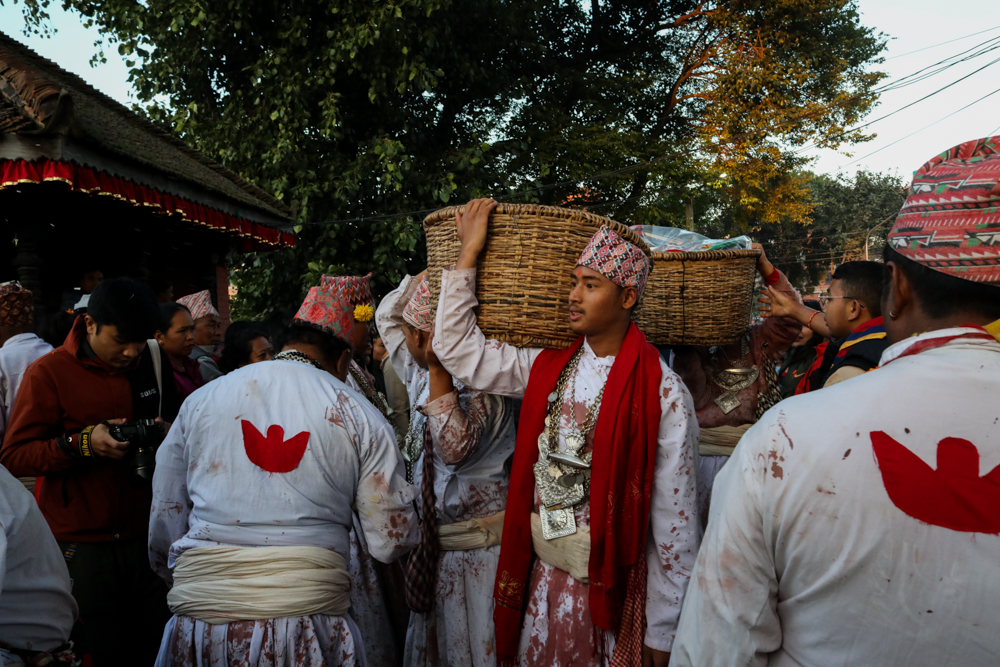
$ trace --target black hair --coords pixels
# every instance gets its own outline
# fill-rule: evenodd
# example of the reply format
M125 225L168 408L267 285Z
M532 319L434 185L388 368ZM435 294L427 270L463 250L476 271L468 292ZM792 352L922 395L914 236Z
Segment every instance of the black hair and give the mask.
M250 361L250 356L252 349L252 342L261 337L268 338L268 333L262 324L258 322L238 321L230 324L225 333L225 339L219 361L219 366L223 373L229 373Z
M839 265L833 273L832 279L841 281L844 294L858 300L865 306L872 317L881 317L881 303L882 287L885 270L883 263L872 261L850 261Z
M908 278L920 307L927 316L936 319L941 319L958 313L974 313L992 320L1000 319L1000 287L965 280L933 269L908 259L889 246L885 246L883 253L884 262L892 261ZM892 286L888 273L885 275L883 293L887 296Z
M115 326L120 339L127 342L138 342L151 338L157 327L160 316L158 305L150 289L134 278L122 277L103 281L95 288L88 302L87 313L95 322L99 332L101 327L109 325Z
M331 364L336 363L344 352L352 349L348 343L330 333L321 330L310 325L293 320L285 329L280 340L279 350L290 344L299 343L315 346L321 350L324 359L320 360Z
M169 330L172 325L176 312L185 311L190 314L190 309L183 304L175 302L167 302L159 305L159 318L157 326L157 331L165 333Z
M162 276L158 276L153 278L150 282L151 289L153 290L154 294L158 295L170 290L173 286L170 280Z
M803 304L807 307L813 310L821 310L821 305L819 301L815 299L804 299Z

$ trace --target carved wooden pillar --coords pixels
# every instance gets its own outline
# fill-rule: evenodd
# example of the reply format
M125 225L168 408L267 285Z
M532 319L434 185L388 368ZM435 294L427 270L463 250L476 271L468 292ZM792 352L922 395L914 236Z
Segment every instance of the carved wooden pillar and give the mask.
M18 279L21 285L32 292L35 309L35 318L36 326L40 326L44 322L46 315L42 292L41 273L44 262L38 254L38 246L35 235L26 228L19 229L17 245L18 252L12 263L18 274Z

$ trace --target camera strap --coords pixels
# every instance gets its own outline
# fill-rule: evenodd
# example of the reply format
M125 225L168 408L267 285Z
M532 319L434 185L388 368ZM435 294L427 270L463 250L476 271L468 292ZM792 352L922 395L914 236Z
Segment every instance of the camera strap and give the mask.
M162 401L163 397L162 390L162 362L159 345L155 339L148 339L147 344L151 354L151 358L158 389L159 405L157 413L158 418L162 416Z

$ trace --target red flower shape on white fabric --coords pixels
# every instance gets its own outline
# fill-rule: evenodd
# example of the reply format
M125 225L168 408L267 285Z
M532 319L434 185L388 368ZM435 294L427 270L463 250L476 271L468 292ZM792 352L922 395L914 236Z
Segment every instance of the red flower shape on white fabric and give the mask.
M965 439L950 437L942 439L937 446L937 470L933 469L904 446L882 431L870 432L873 448L886 490L892 503L909 516L929 524L963 532L975 532L989 534L1000 534L1000 465L980 478L979 473L979 452L974 444Z
M278 425L268 426L266 438L250 421L241 420L245 451L251 462L262 469L270 473L285 473L290 472L298 466L304 454L310 434L303 431L285 441L284 437L284 429Z

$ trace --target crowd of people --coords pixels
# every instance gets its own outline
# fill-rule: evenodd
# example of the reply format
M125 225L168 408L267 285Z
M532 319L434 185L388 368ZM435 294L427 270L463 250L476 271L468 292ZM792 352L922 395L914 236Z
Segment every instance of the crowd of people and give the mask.
M62 344L54 348L33 333L33 295L14 282L0 286L0 657L2 665L302 666L453 666L994 665L1000 642L992 624L1000 594L1000 434L996 399L1000 382L1000 136L959 145L923 165L888 237L882 262L854 261L836 266L828 291L805 301L762 251L758 260L761 320L732 345L653 347L634 322L652 265L647 249L625 229L599 228L571 270L568 328L578 337L566 350L522 348L487 338L477 325L476 282L495 200L474 199L456 219L461 253L432 296L427 272L405 278L376 305L370 276L324 276L278 333L263 323L234 322L225 329L207 290L174 300L171 288L87 273L86 295Z

